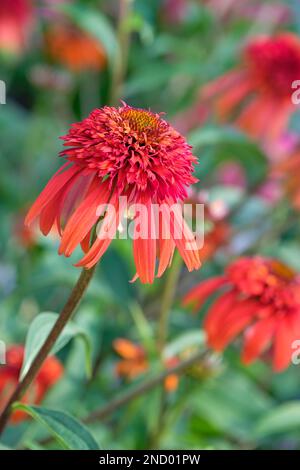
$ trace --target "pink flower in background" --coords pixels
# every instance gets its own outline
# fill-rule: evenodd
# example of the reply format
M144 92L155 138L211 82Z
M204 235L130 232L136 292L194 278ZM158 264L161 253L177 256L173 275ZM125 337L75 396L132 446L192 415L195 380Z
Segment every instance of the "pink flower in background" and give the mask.
M284 23L288 23L291 19L291 12L289 7L279 2L265 2L261 0L200 0L212 10L217 17L224 21L239 19L244 18L250 20L254 23L259 23L263 24L265 28L272 27Z
M245 172L242 166L235 162L226 162L217 169L217 181L221 184L227 186L232 186L236 187L245 188L246 184L246 177Z
M28 38L32 28L34 19L32 2L29 0L1 0L0 5L0 51L10 54L20 54L27 44Z
M282 134L279 139L270 141L266 144L264 149L267 156L271 164L275 163L275 164L286 159L287 156L292 154L297 148L300 142L299 135L294 132L289 132Z
M176 25L176 24L180 24L184 19L186 15L188 6L188 0L163 0L162 11L162 15L166 23L170 23Z

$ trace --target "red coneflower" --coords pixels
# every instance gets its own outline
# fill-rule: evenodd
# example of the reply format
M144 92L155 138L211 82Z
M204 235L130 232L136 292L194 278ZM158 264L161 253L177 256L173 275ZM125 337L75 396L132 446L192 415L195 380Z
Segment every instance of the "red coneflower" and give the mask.
M0 50L6 52L14 54L19 54L25 46L30 28L33 22L33 12L32 5L30 0L1 0L0 5Z
M138 276L142 283L152 283L155 275L156 258L159 258L157 277L161 276L170 263L176 245L189 270L198 269L200 265L197 243L194 236L184 220L180 208L177 204L172 213L168 213L177 201L186 197L186 187L197 180L192 176L193 166L196 160L184 138L157 114L140 109L133 108L124 104L121 108L106 107L95 110L83 121L73 125L67 135L63 137L65 148L60 154L68 160L63 167L54 175L33 205L26 218L26 224L30 224L39 217L41 230L46 236L53 225L57 226L61 236L59 253L69 257L80 243L86 255L75 265L89 269L96 264L108 247L117 230L125 210L124 196L128 207L128 213L132 208L134 217L133 251ZM95 241L90 239L95 224L101 219L102 224ZM160 209L159 220L154 215L153 204L158 204ZM115 210L106 210L107 204Z
M252 41L244 48L242 58L242 65L236 69L226 74L204 87L201 95L204 100L212 101L215 106L217 115L221 121L233 120L243 130L255 138L272 139L277 138L286 130L290 116L296 109L291 99L292 91L292 83L300 78L300 41L298 37L290 33L286 33L271 37L261 37Z
M105 67L107 60L105 50L99 41L84 31L72 24L71 24L64 21L54 25L47 31L45 36L47 52L52 60L63 65L72 71L77 72L85 70L100 70Z
M18 383L24 356L24 347L21 345L13 345L7 350L6 357L6 364L0 367L0 410L5 406L11 394L15 389ZM59 360L52 356L47 358L33 383L21 401L24 403L30 403L39 404L43 399L48 390L60 379L63 373L63 367ZM23 412L18 410L12 415L11 422L14 423L18 423L21 421L25 420L27 415Z
M300 337L300 278L290 268L278 261L259 257L253 258L240 258L230 265L223 276L211 278L203 282L191 290L184 298L184 304L192 303L196 310L200 308L211 295L222 289L222 293L210 308L204 322L204 327L206 331L209 345L217 351L221 351L238 335L245 329L244 346L242 356L243 362L247 364L253 361L268 348L272 345L273 359L273 367L276 372L287 368L291 361L292 343Z

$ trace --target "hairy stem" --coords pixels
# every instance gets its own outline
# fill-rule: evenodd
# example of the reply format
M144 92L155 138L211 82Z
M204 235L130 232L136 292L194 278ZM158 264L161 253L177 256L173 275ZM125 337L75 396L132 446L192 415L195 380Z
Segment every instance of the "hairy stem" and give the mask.
M12 405L15 401L19 401L23 396L35 378L44 362L62 331L74 312L82 298L89 284L95 270L95 266L89 270L83 269L78 280L51 331L35 357L28 371L24 377L19 383L13 394L11 396L0 417L0 434L2 433L10 417L12 410Z

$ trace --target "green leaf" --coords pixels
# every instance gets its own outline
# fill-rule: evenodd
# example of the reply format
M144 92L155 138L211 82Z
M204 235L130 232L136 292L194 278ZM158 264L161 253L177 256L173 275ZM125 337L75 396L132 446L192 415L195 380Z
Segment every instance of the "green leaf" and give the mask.
M201 178L203 178L203 167L205 173L209 173L218 165L227 161L235 161L242 165L247 175L248 181L250 186L254 186L262 182L267 174L268 165L266 157L257 144L249 139L246 135L232 128L205 127L194 131L189 135L189 143L193 146L196 151L204 147L214 150L205 158L205 155L201 155L200 164L197 171L201 173Z
M24 359L20 375L21 380L27 372L37 353L39 351L49 334L58 317L58 314L50 312L43 312L36 317L31 324L26 338ZM50 352L54 354L64 347L72 338L77 336L84 342L86 358L86 365L87 375L90 376L91 370L91 347L89 339L86 333L73 322L69 322L64 328L61 334Z
M258 423L255 430L255 435L259 437L264 437L269 436L274 434L285 433L295 431L299 431L300 427L300 401L294 401L292 402L287 402L273 409L265 415Z
M86 31L100 41L107 53L110 62L112 62L118 52L119 47L112 27L106 17L97 10L87 7L88 6L69 4L61 5L61 9L82 29Z
M69 450L99 450L99 446L92 435L87 428L71 416L63 412L42 407L25 405L17 401L13 406L13 409L17 409L25 412L38 422L48 428L48 429L51 434L64 449Z

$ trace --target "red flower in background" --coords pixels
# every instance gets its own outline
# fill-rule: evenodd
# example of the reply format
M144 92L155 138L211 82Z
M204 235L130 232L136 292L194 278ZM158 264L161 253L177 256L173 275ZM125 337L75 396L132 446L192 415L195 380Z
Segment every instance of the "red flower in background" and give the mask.
M116 364L116 372L119 377L122 377L128 380L132 380L145 372L149 369L149 362L144 348L126 339L118 338L112 343L115 350L123 359ZM164 384L166 391L171 392L177 389L179 381L179 377L175 374L171 374L165 378ZM178 362L178 358L173 357L164 361L167 368L175 366Z
M157 114L145 110L132 108L124 104L121 108L106 107L94 110L89 117L74 125L63 139L66 148L60 154L67 159L67 163L54 175L33 205L26 218L26 223L30 225L38 217L41 230L46 236L53 226L57 226L61 236L59 253L69 257L80 243L86 255L75 266L82 266L88 269L97 263L108 247L117 230L126 208L119 196L125 196L129 207L134 204L141 204L146 210L140 210L140 223L134 223L133 251L137 273L142 283L153 283L157 257L159 261L157 277L161 276L170 263L176 245L189 270L198 269L200 265L197 243L194 236L184 220L180 208L176 209L170 218L170 227L165 227L165 214L174 203L186 197L186 188L197 180L192 176L193 166L196 160L184 138ZM102 216L102 225L96 239L90 247L91 231ZM153 204L159 204L162 210L162 215L158 222L154 217ZM114 212L105 210L108 203L115 208ZM146 236L140 234L141 227L147 227ZM137 217L139 211L135 210L133 217ZM176 236L180 227L181 237Z
M23 403L28 403L39 404L43 399L48 390L60 379L63 373L63 367L59 360L53 356L49 356L45 361L34 381L24 396L22 400ZM1 366L0 367L0 410L5 406L10 396L17 386L24 356L24 347L20 345L13 345L8 350L6 354L6 364ZM13 413L11 420L12 423L17 423L26 419L26 413L18 410Z
M50 27L46 33L45 39L46 41L46 50L52 60L63 65L72 71L77 72L87 70L101 70L105 67L107 60L105 51L100 42L90 35L77 27L64 21L60 21Z
M18 54L25 48L28 37L33 21L33 10L31 0L1 0L0 5L0 51L7 53Z
M260 37L252 41L244 48L242 56L242 64L238 67L209 84L202 89L201 98L213 104L219 119L223 122L233 120L240 128L254 137L269 140L278 138L287 129L289 118L296 109L291 99L292 91L292 83L300 78L300 41L298 37L290 33L286 33L271 37Z
M206 280L194 288L185 296L184 301L186 305L192 303L196 310L200 309L209 297L216 292L221 292L221 294L209 309L204 322L204 327L207 334L208 344L217 351L221 351L242 332L245 331L242 359L245 364L251 363L272 345L273 365L275 371L281 371L290 365L293 341L300 338L300 279L292 270L278 261L259 257L238 259L229 266L224 275Z

